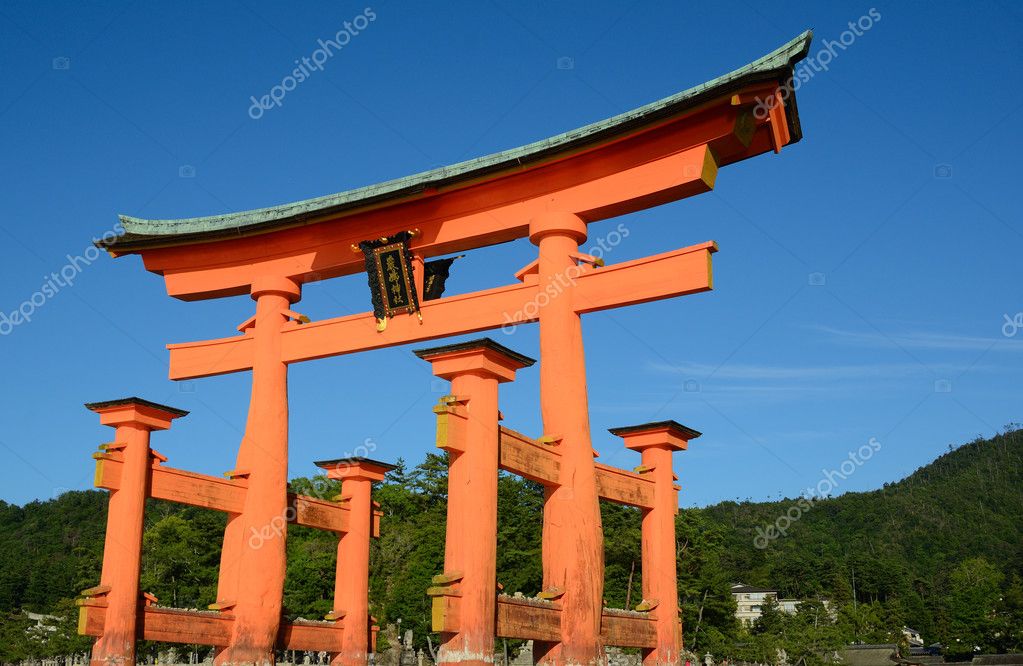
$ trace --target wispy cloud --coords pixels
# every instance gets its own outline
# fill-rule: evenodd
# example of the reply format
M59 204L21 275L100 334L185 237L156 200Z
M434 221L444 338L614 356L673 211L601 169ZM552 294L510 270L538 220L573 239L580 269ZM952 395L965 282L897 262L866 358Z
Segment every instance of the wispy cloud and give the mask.
M939 380L953 380L967 373L1007 373L1013 370L1005 365L957 363L920 363L910 361L885 363L793 365L727 363L721 366L703 363L674 364L651 362L646 365L647 370L668 379L670 385L662 387L663 397L652 397L651 402L668 397L691 405L703 401L719 407L773 404L813 401L833 401L837 396L873 399L885 399L923 392L935 391Z
M836 365L790 366L756 364L726 364L722 366L700 363L686 363L674 365L665 363L649 363L648 368L654 371L698 380L711 376L719 383L734 381L760 381L783 380L797 382L851 380L901 379L912 376L933 376L934 372L944 372L951 375L964 370L968 367L960 364L929 364L925 366L918 363L901 363L850 364ZM796 388L793 386L768 386L760 385L744 387L732 384L732 388L772 390L782 390Z
M891 347L893 343L906 348L954 351L1003 351L1016 352L1023 351L1023 335L1018 338L1009 338L997 333L989 337L955 335L954 334L914 331L881 334L875 331L855 331L822 325L813 325L811 329L828 335L845 343L871 347Z

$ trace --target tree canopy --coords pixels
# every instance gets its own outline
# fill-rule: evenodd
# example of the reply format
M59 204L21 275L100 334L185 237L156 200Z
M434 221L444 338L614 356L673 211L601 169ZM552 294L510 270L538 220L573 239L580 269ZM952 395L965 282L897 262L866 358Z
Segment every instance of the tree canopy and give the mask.
M822 656L848 643L900 642L903 625L920 630L928 643L941 642L950 654L1023 651L1023 431L1010 431L954 449L905 479L879 489L815 501L780 537L765 542L755 538L799 501L799 497L771 502L731 501L704 508L681 509L677 521L679 587L686 647L701 654L773 662L783 649L790 662L820 663ZM106 493L76 491L18 507L0 501L0 661L81 651L91 642L75 634L74 596L99 581L106 513ZM413 468L402 461L373 492L383 511L381 538L371 546L370 609L382 625L400 620L424 644L429 629L430 601L424 594L432 576L442 571L446 510L446 456L431 453ZM147 506L141 585L164 605L202 609L215 600L224 515L150 500ZM541 590L542 486L502 473L498 485L498 579L506 591L533 595ZM290 526L284 606L289 617L319 618L332 608L337 536ZM605 597L609 606L635 605L641 599L640 512L635 509L605 503L601 508L605 539ZM729 586L736 582L779 589L780 596L804 601L791 616L769 603L760 620L750 627L739 626ZM339 494L337 482L318 477L293 479L294 491L329 498ZM50 629L40 630L22 610L54 615Z

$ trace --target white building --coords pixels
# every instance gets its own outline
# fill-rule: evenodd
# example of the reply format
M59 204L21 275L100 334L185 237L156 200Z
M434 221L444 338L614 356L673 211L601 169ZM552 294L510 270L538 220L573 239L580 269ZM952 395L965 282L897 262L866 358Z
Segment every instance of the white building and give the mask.
M795 614L802 600L794 599L779 599L777 590L744 585L740 582L731 586L731 593L737 604L736 617L744 624L748 625L752 624L761 617L763 606L770 600L777 604L779 610L789 614ZM824 601L825 608L829 607L828 601Z
M748 586L740 583L732 585L731 593L737 604L736 617L744 624L751 624L761 617L763 605L769 600L778 601L777 590Z
M919 631L908 627L902 627L902 634L906 639L910 647L923 647L924 642Z

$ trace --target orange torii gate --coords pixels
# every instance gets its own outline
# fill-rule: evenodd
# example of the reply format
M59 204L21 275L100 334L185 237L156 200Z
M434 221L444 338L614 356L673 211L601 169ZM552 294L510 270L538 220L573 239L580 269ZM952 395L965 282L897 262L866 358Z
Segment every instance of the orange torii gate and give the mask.
M92 664L135 664L135 639L202 644L224 647L231 645L237 619L232 601L221 601L211 607L211 613L160 607L153 595L139 591L144 503L147 497L234 514L242 513L249 491L248 474L235 472L222 478L166 467L167 458L150 447L150 432L169 428L173 420L186 416L187 412L134 397L85 405L100 416L100 423L115 428L115 439L92 456L97 460L95 486L111 491L100 585L81 592L79 633L98 637L92 651ZM322 621L281 622L275 627L274 644L282 649L323 651L363 657L335 662L365 664L365 654L375 643L375 634L364 598L368 573L369 538L379 536L380 512L371 507L370 482L381 479L393 466L359 457L317 463L332 478L342 480L341 496L335 501L286 493L283 510L260 531L247 534L249 549L258 550L268 541L280 540L282 530L290 523L337 533L339 537L335 592L335 610Z
M550 584L534 600L496 594L497 515L497 470L506 470L544 485L547 493L545 516L554 513L558 490L580 487L567 473L571 451L563 447L563 437L548 435L536 440L499 425L498 384L514 380L515 372L535 362L487 338L416 351L417 356L431 363L434 374L451 382L452 394L441 398L437 407L437 446L449 452L448 500L444 573L435 577L427 594L433 598L432 629L442 634L439 663L492 664L494 636L534 640L534 658L545 659L564 637L563 616L571 614L566 589ZM685 449L700 433L670 420L611 430L625 440L626 447L642 452L642 465L631 472L592 462L593 490L600 499L642 509L642 562L643 600L634 611L605 608L599 599L597 628L600 644L642 648L646 664L676 664L682 647L676 576L675 516L678 511L676 478L672 471L672 451ZM556 533L544 531L544 552L551 550L552 541L564 548L571 546ZM564 549L549 556L554 567L564 567L574 555ZM602 585L603 562L590 571L590 585Z
M386 183L278 207L186 220L121 219L127 233L102 245L115 256L139 253L147 269L163 277L169 295L187 301L248 294L256 301L254 315L230 338L170 345L170 379L182 380L248 370L253 374L250 410L236 465L226 481L165 468L148 446L148 431L168 427L177 410L132 399L91 405L117 432L117 441L100 454L100 470L118 468L117 482L96 474L114 493L102 582L83 599L82 631L98 637L93 664L132 663L132 637L217 645L217 665L273 663L273 649L321 638L330 651L336 664L365 664L369 631L344 630L345 623L366 621L361 576L364 545L342 548L356 563L348 579L339 561L338 606L323 626L281 623L285 560L283 530L253 548L247 538L287 514L289 503L315 505L315 500L289 496L287 367L293 363L492 329L510 323L539 323L542 436L535 440L501 428L496 451L475 438L496 429L496 386L527 364L523 357L489 342L456 363L445 349L424 352L438 374L453 381L450 413L483 411L478 426L469 418L463 439L447 439L445 447L465 449L463 471L453 455L452 492L458 497L458 479L503 467L545 482L543 568L545 596L523 615L508 610L519 603L491 599L489 560L469 559L456 538L447 549L464 570L441 573L435 590L435 616L447 641L441 657L444 663L489 663L494 632L527 622L543 628L537 659L550 664L593 664L603 659L603 644L636 644L641 633L648 663L674 663L681 645L672 550L675 500L669 455L698 434L671 421L617 430L628 447L643 451L643 467L636 475L594 464L589 427L581 314L711 290L711 255L718 250L712 241L602 268L602 260L580 251L589 224L713 189L718 168L788 145L801 137L792 86L793 65L807 54L811 36L807 33L732 73L619 116L519 148ZM162 487L173 501L202 501L228 514L216 601L210 614L171 610L138 599L137 551L142 501ZM373 248L400 236L411 257L407 297L420 302L417 318L374 312L311 322L293 309L305 283L362 272ZM644 617L602 608L603 549L598 502L601 497L644 508ZM517 273L518 284L424 301L424 260L526 237L538 247L537 259ZM380 462L342 460L345 502L305 511L314 527L327 521L340 535L368 533L348 527L356 509L365 515L370 484L387 470ZM173 476L202 487L201 493L165 481ZM518 450L523 461L504 460ZM469 396L456 386L474 387Z

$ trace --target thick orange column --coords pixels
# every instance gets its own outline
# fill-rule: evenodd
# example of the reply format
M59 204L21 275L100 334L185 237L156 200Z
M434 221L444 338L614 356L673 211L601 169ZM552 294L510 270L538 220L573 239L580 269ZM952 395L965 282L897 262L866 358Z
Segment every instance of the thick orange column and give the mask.
M326 469L328 478L342 480L340 501L349 509L348 531L341 535L338 546L336 566L334 608L327 618L342 622L342 651L332 655L331 666L366 666L370 650L370 621L368 601L369 558L373 519L373 506L371 496L372 482L383 480L387 472L396 469L394 465L359 457L316 462L317 466Z
M109 453L120 452L123 457L123 470L119 489L111 492L109 503L100 587L107 603L103 633L95 642L90 663L94 666L122 666L135 664L136 619L140 603L139 581L145 500L147 496L152 458L149 443L150 431L168 429L174 419L184 416L187 412L136 398L128 398L119 400L85 404L87 408L99 414L102 424L116 428L115 441L102 447Z
M674 421L665 421L612 429L610 433L623 437L625 447L641 452L642 464L639 471L654 481L654 507L644 511L642 518L642 572L643 602L638 606L638 610L649 610L656 620L658 643L657 648L643 650L644 666L664 666L677 664L682 646L682 635L678 601L675 520L678 510L678 491L672 466L672 455L674 451L687 449L689 440L699 437L700 433Z
M451 411L446 440L442 443L449 453L447 536L444 573L434 581L448 586L459 597L458 631L442 631L438 663L480 666L493 664L496 611L496 569L497 491L499 465L498 384L514 380L516 370L532 365L534 361L486 338L467 342L415 351L416 355L430 362L435 375L451 381L451 395L445 403Z
M248 488L242 514L231 517L225 536L218 590L218 607L231 610L235 616L231 645L220 652L214 660L217 665L270 665L274 662L273 650L280 622L286 563L285 546L286 542L288 447L287 367L281 356L281 331L289 316L289 305L300 298L300 287L294 282L281 276L255 279L251 295L256 302L256 313L251 323L254 328L254 359L249 413L234 475L248 479Z
M604 655L600 636L604 574L603 539L590 434L584 353L580 318L573 300L574 280L581 272L577 264L579 246L586 238L586 225L579 217L566 213L549 212L530 221L530 240L538 246L540 353L540 394L544 436L559 441L561 484L547 488L544 510L543 543L543 568L545 592L561 602L561 644L534 644L534 660L555 665L603 663Z

